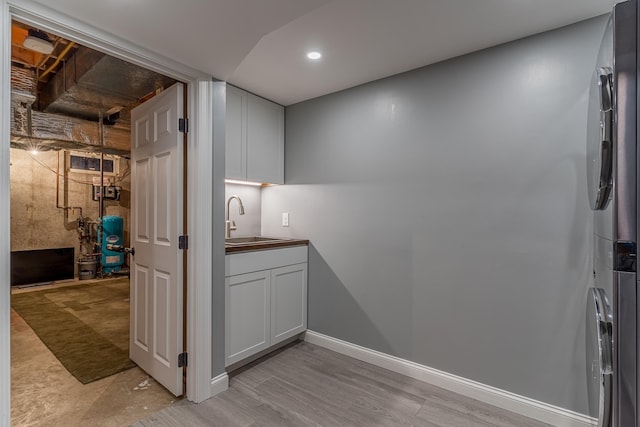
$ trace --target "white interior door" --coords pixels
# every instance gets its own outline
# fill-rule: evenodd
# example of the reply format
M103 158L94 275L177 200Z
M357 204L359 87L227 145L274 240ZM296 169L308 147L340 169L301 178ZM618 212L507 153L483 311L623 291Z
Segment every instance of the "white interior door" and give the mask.
M183 234L183 160L184 152L183 135L178 129L178 120L183 117L183 85L178 83L148 101L132 110L132 192L131 196L132 242L136 254L131 259L130 332L130 356L133 361L170 391L177 396L183 394L182 369L178 367L178 356L183 350L183 271L182 254L178 246L179 235Z

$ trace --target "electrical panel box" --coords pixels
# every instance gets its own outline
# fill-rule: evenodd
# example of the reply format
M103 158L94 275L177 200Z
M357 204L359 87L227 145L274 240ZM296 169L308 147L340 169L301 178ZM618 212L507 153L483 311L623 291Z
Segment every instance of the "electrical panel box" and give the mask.
M102 196L104 200L120 200L120 195L121 187L117 186L113 186L111 185L107 186L93 185L92 190L92 199L97 202L100 198L100 193L102 189Z

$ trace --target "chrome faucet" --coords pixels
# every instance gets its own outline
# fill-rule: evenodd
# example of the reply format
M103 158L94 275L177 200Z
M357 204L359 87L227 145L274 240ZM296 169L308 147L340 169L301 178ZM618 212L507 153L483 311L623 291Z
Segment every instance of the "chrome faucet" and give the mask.
M229 217L229 213L230 203L232 199L236 199L239 204L239 215L244 215L245 214L243 205L240 197L236 195L233 195L228 198L226 205L225 238L230 238L231 231L238 229L234 221L230 221Z

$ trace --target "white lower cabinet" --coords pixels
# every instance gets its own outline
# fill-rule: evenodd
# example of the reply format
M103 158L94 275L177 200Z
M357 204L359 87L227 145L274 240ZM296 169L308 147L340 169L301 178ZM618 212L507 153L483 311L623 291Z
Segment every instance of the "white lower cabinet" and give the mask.
M227 255L227 270L226 287L225 367L233 364L283 341L305 331L307 327L307 247L301 247L277 249L267 251L235 254ZM264 269L245 273L252 265ZM298 262L291 265L282 265L288 262Z
M271 322L270 339L272 345L298 334L306 330L307 322L307 263L278 268L271 271L271 290L270 294L271 302Z
M254 272L226 278L226 364L234 363L269 347L270 343L270 315L271 311L270 296L270 282L271 276L269 271Z

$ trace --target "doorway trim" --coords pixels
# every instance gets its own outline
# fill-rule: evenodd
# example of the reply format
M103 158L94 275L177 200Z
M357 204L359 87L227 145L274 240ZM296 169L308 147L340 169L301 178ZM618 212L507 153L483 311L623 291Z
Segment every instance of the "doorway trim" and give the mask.
M191 236L191 249L187 253L188 260L187 301L187 351L190 355L187 373L187 398L197 403L211 397L212 359L212 286L214 274L212 270L213 239L211 231L213 197L212 192L214 179L220 172L211 173L213 137L210 115L213 111L214 83L211 76L147 50L130 42L64 15L44 5L28 0L0 0L0 83L1 93L6 94L0 101L0 159L0 232L3 236L0 244L0 427L10 426L10 242L8 237L10 230L10 175L9 171L10 99L11 23L14 19L33 25L107 54L168 76L187 84L188 109L191 120L187 151L190 161L188 171L188 232Z

